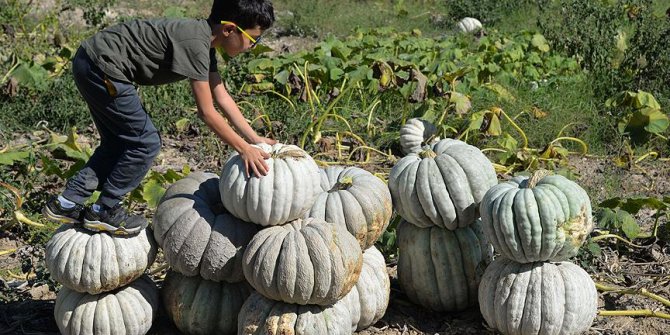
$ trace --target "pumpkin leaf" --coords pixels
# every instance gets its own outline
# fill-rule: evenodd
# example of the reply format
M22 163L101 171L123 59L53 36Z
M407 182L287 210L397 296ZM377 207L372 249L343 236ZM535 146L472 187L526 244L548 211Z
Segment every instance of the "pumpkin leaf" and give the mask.
M495 83L488 83L481 86L493 92L497 95L500 100L503 100L508 102L515 101L516 99L506 88L499 84Z
M548 52L550 49L548 42L542 34L537 33L532 37L531 44L539 50L539 51L544 52Z
M142 197L150 208L156 208L161 198L165 192L165 188L157 181L153 179L149 179L144 185L142 191Z
M175 122L175 125L177 132L182 133L186 131L187 130L190 123L189 119L187 118L182 118Z
M24 161L28 159L30 155L30 153L26 151L9 151L11 152L6 152L0 153L0 165L12 165L16 162L20 162Z
M628 238L632 240L638 237L641 233L641 229L632 215L625 211L621 210L617 212L618 218L621 222L621 229Z
M449 103L454 103L455 107L455 110L458 115L463 115L467 113L471 108L472 106L470 99L465 95L457 92L453 92L450 97Z

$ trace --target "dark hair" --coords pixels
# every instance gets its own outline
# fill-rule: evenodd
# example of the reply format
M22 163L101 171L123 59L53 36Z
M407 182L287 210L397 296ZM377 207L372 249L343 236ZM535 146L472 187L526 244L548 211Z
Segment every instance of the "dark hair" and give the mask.
M270 0L213 0L213 3L208 21L210 25L217 24L224 20L233 22L244 29L250 29L258 26L263 30L268 29L275 21L273 6Z

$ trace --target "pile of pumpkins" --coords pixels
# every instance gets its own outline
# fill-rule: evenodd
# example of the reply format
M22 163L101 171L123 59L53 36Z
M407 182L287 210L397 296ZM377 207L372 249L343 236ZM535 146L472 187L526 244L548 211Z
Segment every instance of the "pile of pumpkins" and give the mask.
M123 237L91 232L81 227L62 225L46 244L46 265L52 277L62 285L56 300L54 314L57 325L62 334L113 334L142 335L148 332L157 314L159 305L159 290L150 277L143 273L154 261L158 249L149 228L132 237Z
M564 177L541 170L528 177L515 177L499 184L491 163L478 149L456 140L434 138L435 126L421 119L411 119L401 128L400 145L406 155L391 170L389 184L395 208L404 220L398 227L399 251L398 280L411 301L436 311L458 311L478 303L480 311L490 327L504 334L542 335L557 334L578 334L588 330L597 313L597 291L591 278L582 268L566 260L575 255L593 228L591 203L587 194L580 186ZM501 256L492 262L492 247Z
M400 143L405 156L394 165L387 183L359 167L331 166L321 169L305 151L291 144L257 145L268 154L269 174L261 178L247 176L244 161L237 153L230 156L219 175L195 171L169 187L160 201L151 227L134 237L115 237L66 226L59 228L47 245L47 266L53 277L63 285L56 302L55 317L62 334L147 334L158 311L159 299L177 328L185 334L348 334L367 328L382 318L389 303L390 282L383 256L373 245L387 227L394 209L403 219L398 226L398 282L411 301L434 311L460 311L478 304L488 325L504 334L576 334L588 329L596 315L597 291L587 272L566 260L574 255L593 228L590 200L583 188L565 178L540 171L530 177L517 177L499 184L492 164L477 148L457 140L435 138L436 127L419 119L410 119L401 129ZM170 268L160 291L144 272L154 262L159 245ZM493 261L494 248L501 257Z
M263 178L246 177L244 161L235 153L225 163L220 176L209 173L193 173L171 185L162 198L154 218L154 235L172 269L166 277L161 293L166 311L180 331L186 334L347 334L369 327L383 316L389 301L390 283L383 256L373 245L388 225L392 212L391 196L384 182L365 170L354 167L329 167L321 170L308 154L297 146L280 144L259 146L271 156L266 161L271 169Z

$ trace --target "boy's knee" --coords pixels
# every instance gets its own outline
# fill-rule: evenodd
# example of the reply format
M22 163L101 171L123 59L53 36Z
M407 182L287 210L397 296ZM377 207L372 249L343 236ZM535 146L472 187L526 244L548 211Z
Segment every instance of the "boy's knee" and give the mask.
M147 156L154 158L159 154L161 146L161 140L160 136L157 132L153 132L149 134L145 138L144 142L147 152Z

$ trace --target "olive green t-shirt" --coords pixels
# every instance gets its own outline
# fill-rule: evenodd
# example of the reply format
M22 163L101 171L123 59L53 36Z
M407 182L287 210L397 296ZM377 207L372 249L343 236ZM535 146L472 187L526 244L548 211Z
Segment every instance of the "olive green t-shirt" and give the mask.
M148 20L135 20L119 24L99 32L82 42L82 46L91 59L105 74L114 79L127 82L132 82L142 85L159 85L173 82L189 78L196 80L208 80L209 71L216 72L216 64L215 51L211 47L211 29L206 20L186 19L150 19Z

